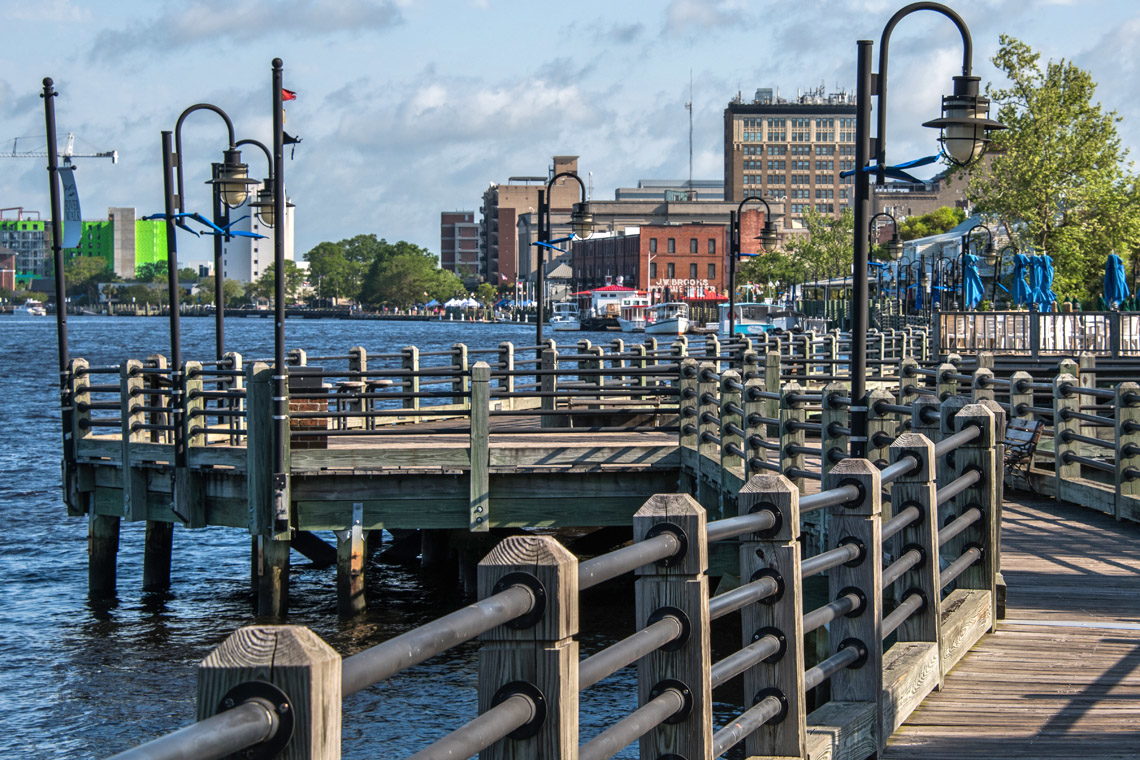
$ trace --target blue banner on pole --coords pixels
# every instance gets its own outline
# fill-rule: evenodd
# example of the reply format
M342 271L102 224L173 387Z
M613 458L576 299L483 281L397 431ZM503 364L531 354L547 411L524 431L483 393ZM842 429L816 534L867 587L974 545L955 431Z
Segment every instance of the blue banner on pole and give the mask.
M63 219L63 236L61 247L65 249L78 247L81 238L82 226L80 203L74 176L75 166L64 166L59 169L59 174L63 191L64 210Z

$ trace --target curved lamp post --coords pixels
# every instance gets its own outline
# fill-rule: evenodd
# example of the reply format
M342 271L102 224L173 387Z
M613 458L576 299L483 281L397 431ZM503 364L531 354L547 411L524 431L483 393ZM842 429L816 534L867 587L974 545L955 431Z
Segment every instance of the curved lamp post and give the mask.
M903 244L898 233L898 222L891 213L884 211L873 215L868 222L868 244L873 247L877 245L876 226L876 220L881 217L890 220L892 227L892 237L883 246L883 251L887 260L896 262L901 258L903 251ZM882 282L884 266L877 266L877 303L880 311L882 307Z
M1002 266L1006 251L1012 251L1015 255L1018 251L1016 246L1009 244L1000 249L996 255L996 260L994 266L994 275L991 293L991 301L996 307L996 292L1000 283Z
M923 124L941 130L940 141L949 160L964 167L981 155L987 142L987 133L1003 126L988 118L988 100L978 96L979 78L972 75L972 40L968 29L959 15L947 6L934 2L916 2L903 7L890 18L882 33L879 50L879 73L872 72L872 40L857 41L857 97L855 142L854 237L853 287L854 311L852 323L851 391L860 406L866 391L866 336L868 325L868 244L865 232L870 213L870 172L875 171L880 182L885 182L889 40L895 27L905 16L927 9L944 15L956 26L962 37L963 49L962 75L953 78L953 95L944 97L942 103L942 117ZM851 445L851 455L861 457L866 448L866 409L857 407L853 411ZM876 95L878 99L877 131L874 156L878 167L870 167L872 142L871 138L872 100Z
M544 270L545 250L554 246L557 241L551 239L552 235L551 208L550 198L554 184L559 178L568 177L574 179L580 187L580 202L573 204L571 216L572 235L560 240L571 240L576 236L583 239L589 237L593 230L593 218L586 195L586 187L577 173L572 171L565 171L554 175L539 192L539 216L540 220L539 239L535 244L538 248L537 261L536 296L537 310L536 333L536 345L541 346L543 339L543 328L545 297L545 274Z
M735 212L731 212L730 220L732 241L729 262L728 286L729 292L729 313L728 336L731 340L735 335L736 275L737 260L744 254L741 250L741 231L743 207L750 202L762 203L765 208L765 219L761 234L757 237L766 251L778 241L778 234L772 220L772 212L768 201L758 196L747 196L739 203Z

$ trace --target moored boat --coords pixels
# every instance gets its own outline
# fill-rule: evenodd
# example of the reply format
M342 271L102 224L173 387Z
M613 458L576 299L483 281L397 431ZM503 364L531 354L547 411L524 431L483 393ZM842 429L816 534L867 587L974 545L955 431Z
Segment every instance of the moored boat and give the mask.
M578 305L571 302L557 302L553 304L553 312L549 322L549 327L554 331L579 331L581 328Z
M665 335L683 335L689 330L688 305L682 302L667 302L654 305L649 311L648 320L645 327L646 334Z

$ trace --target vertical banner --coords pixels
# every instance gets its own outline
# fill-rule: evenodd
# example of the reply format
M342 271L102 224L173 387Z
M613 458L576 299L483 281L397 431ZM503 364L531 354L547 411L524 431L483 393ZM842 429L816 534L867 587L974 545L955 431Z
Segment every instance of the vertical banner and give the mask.
M77 247L80 241L82 230L80 203L74 176L75 166L69 164L59 168L59 175L63 191L64 209L63 219L64 227L63 238L60 248L67 249Z

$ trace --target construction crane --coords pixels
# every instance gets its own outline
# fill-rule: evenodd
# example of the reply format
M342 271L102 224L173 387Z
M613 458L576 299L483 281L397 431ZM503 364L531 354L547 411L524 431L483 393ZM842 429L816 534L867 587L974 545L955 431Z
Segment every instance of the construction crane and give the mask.
M75 153L75 146L76 134L68 132L66 136L65 143L58 155L63 159L65 164L70 164L72 158L110 158L113 164L117 163L118 155L117 150L89 153ZM7 157L44 158L48 156L46 146L43 150L29 151L19 151L19 140L35 139L26 137L12 138L12 152L0 152L0 157Z

